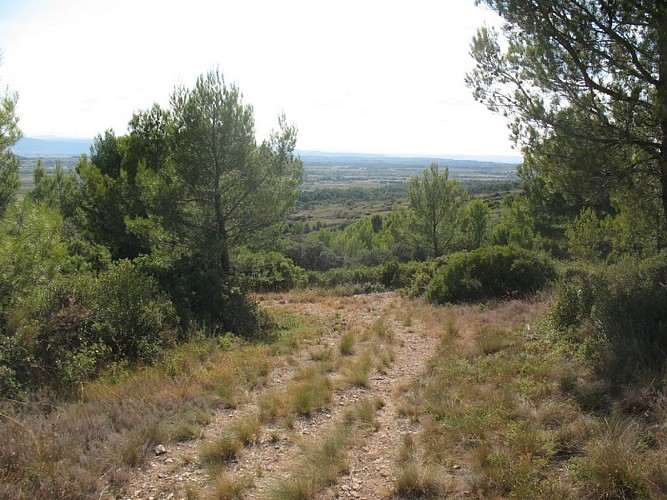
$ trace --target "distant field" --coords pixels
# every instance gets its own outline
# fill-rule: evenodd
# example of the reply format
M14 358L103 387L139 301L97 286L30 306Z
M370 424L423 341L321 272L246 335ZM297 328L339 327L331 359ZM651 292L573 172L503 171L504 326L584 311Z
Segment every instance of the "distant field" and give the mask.
M477 193L487 193L487 197L513 189L516 182L516 164L486 161L423 157L398 157L374 155L314 153L301 153L301 158L304 163L304 181L301 187L302 194L289 218L293 221L313 223L320 221L329 226L345 225L356 219L376 214L387 215L395 205L405 203L407 196L407 180L421 173L431 162L437 162L442 169L449 168L451 178L458 179L469 189L477 189ZM32 173L37 163L37 157L21 157L21 181L20 196L24 194L34 186ZM78 156L40 158L48 172L59 163L67 169L73 169L79 159ZM321 196L321 190L331 190L333 196ZM487 188L478 189L485 184Z
M507 181L516 179L516 163L502 163L486 161L423 157L400 157L373 155L360 155L304 154L300 155L304 163L304 189L341 186L358 185L374 187L387 184L403 184L434 162L442 168L449 168L451 178L472 181Z

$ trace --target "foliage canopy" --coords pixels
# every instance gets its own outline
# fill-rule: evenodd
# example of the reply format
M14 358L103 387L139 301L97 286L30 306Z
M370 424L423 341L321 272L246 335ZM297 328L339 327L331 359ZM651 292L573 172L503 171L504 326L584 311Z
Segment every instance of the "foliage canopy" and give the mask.
M477 65L466 78L476 97L492 110L513 118L512 133L514 140L522 146L528 167L537 171L547 179L549 188L580 199L598 201L619 188L641 191L657 201L663 218L667 217L667 5L660 0L607 2L570 0L555 2L539 2L535 0L477 0L500 14L505 22L501 36L496 30L485 28L479 30L472 44L472 53Z

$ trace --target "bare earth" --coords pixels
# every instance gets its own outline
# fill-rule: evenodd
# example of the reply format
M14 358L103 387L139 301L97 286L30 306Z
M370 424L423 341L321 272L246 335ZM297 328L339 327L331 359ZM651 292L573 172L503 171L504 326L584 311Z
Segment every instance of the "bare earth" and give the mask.
M292 476L301 456L301 444L317 439L341 421L345 409L359 400L379 396L386 404L376 414L377 430L365 430L362 439L355 439L347 454L348 469L333 486L318 493L317 499L352 498L368 499L385 498L392 496L394 465L405 434L418 432L418 424L399 414L400 396L425 370L427 362L435 352L441 327L428 326L411 316L410 302L393 293L387 293L346 297L335 297L303 293L261 296L262 305L269 310L288 310L307 317L313 317L327 326L319 345L337 349L340 336L349 330L362 331L381 319L394 330L394 360L384 374L373 373L368 387L362 388L340 385L329 408L310 417L299 417L291 430L277 423L265 425L256 444L245 448L239 458L225 468L229 476L247 478L250 485L244 492L241 498L256 499L266 498L277 482ZM233 410L219 410L200 439L179 443L165 443L167 454L151 456L144 465L134 471L122 498L135 499L168 499L207 498L211 491L211 480L208 469L198 459L198 450L201 440L213 441L231 420L255 413L257 397L263 390L287 384L297 367L312 361L307 347L286 358L272 370L266 387L248 398L248 402Z

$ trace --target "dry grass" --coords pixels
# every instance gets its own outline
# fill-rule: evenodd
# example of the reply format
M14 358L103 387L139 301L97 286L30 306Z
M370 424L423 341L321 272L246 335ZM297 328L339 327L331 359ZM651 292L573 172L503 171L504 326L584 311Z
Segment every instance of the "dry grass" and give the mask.
M439 478L433 467L425 464L421 457L416 443L410 434L406 434L403 439L403 443L399 453L395 475L393 493L395 498L442 498L446 492L444 485Z
M243 416L242 418L238 418L230 424L230 430L245 446L255 444L260 441L262 432L262 424L259 415L255 414Z
M340 474L347 470L346 455L346 447L355 440L355 435L358 429L368 428L377 429L375 418L376 411L384 406L384 402L379 398L375 397L361 401L352 406L345 414L342 422L332 428L320 438L311 442L307 442L302 445L302 456L295 466L289 478L278 482L268 497L275 500L305 500L314 498L318 492L327 486L335 484Z
M375 418L377 411L385 406L385 402L378 396L364 400L357 403L350 408L346 410L343 416L343 420L347 425L358 424L375 430L379 430L379 424Z
M203 442L199 447L199 456L204 463L214 466L224 464L236 458L243 448L243 442L238 436L231 432L227 432L222 435L212 442Z
M453 475L448 489L456 496L468 491L479 498L664 498L667 494L667 446L654 436L662 436L667 411L658 409L656 404L609 404L609 385L594 379L586 363L571 355L572 349L556 340L546 322L540 320L548 307L548 297L544 296L530 301L514 301L443 308L439 311L429 311L426 305L413 309L412 319L442 331L441 346L423 378L401 397L398 409L413 421L423 422L420 440L423 452L402 452L397 464L395 490L401 498L433 495L428 479L434 468L456 464L470 471L470 475ZM622 408L651 407L638 419ZM635 390L634 399L658 401L655 390L650 398L641 398ZM659 431L646 425L663 425ZM613 412L626 411L621 419ZM605 407L611 414L600 413Z
M241 498L244 491L250 487L253 483L252 479L247 477L235 478L221 470L213 480L213 490L210 497L211 500L236 500Z
M345 383L357 387L368 387L370 380L370 372L373 365L373 358L372 354L369 350L365 350L356 357L356 358L349 361L342 369L342 378Z
M165 355L169 361L135 371L119 367L111 369L98 381L85 384L80 388L78 401L37 400L27 404L5 402L0 405L0 433L3 437L3 444L0 448L0 498L62 498L65 491L70 499L96 497L107 487L107 492L122 488L129 476L128 468L140 465L156 444L166 444L170 440L185 440L200 437L214 408L221 406L235 406L245 399L248 393L264 386L277 355L294 345L294 338L309 342L321 333L320 325L304 327L298 318L292 316L270 343L249 345L239 342L221 349L216 341L201 338L182 345ZM211 457L228 457L238 450L237 438L213 444L204 454ZM278 323L284 323L283 318L278 316Z
M330 378L326 373L327 369L326 364L308 366L298 370L292 381L284 387L268 390L261 394L258 403L260 421L264 422L281 418L291 421L297 416L306 416L317 410L326 408L330 405L333 395L333 384Z
M304 447L303 457L290 478L279 482L270 494L270 498L276 500L304 500L313 498L317 492L326 486L335 483L339 475L347 469L345 458L345 449L351 437L349 425L339 425L333 429L319 440Z
M349 356L353 355L355 351L356 339L357 335L352 331L348 331L342 335L339 342L339 351L341 355L345 356Z

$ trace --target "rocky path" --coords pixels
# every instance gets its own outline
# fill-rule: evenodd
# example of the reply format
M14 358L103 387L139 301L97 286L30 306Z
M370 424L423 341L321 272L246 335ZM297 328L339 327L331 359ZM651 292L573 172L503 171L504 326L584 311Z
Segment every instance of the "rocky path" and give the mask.
M250 499L270 498L278 482L299 474L298 469L303 447L318 440L344 418L345 411L357 402L370 398L380 398L385 404L377 413L375 429L366 429L352 440L346 452L346 470L338 479L337 483L316 493L317 499L350 498L386 498L391 496L395 461L405 435L418 431L417 426L400 413L400 394L424 371L427 360L434 354L438 341L437 334L417 320L411 320L410 303L392 293L375 294L349 297L335 297L303 293L262 296L262 305L268 309L288 310L303 316L316 318L327 326L317 348L329 348L336 352L341 336L351 330L360 333L381 321L392 334L393 362L382 372L373 370L367 387L357 387L342 383L340 370L331 375L336 388L330 405L308 417L298 417L289 428L280 422L266 422L255 443L245 448L238 458L224 467L224 475L246 484L239 497ZM200 439L166 445L167 453L150 458L146 464L134 471L125 489L126 495L122 498L149 499L209 498L212 494L211 469L204 466L199 459L198 450L202 440L213 441L231 421L248 419L257 412L257 401L263 392L289 383L298 368L312 362L313 345L291 355L271 372L267 386L249 397L247 402L235 409L218 411Z

